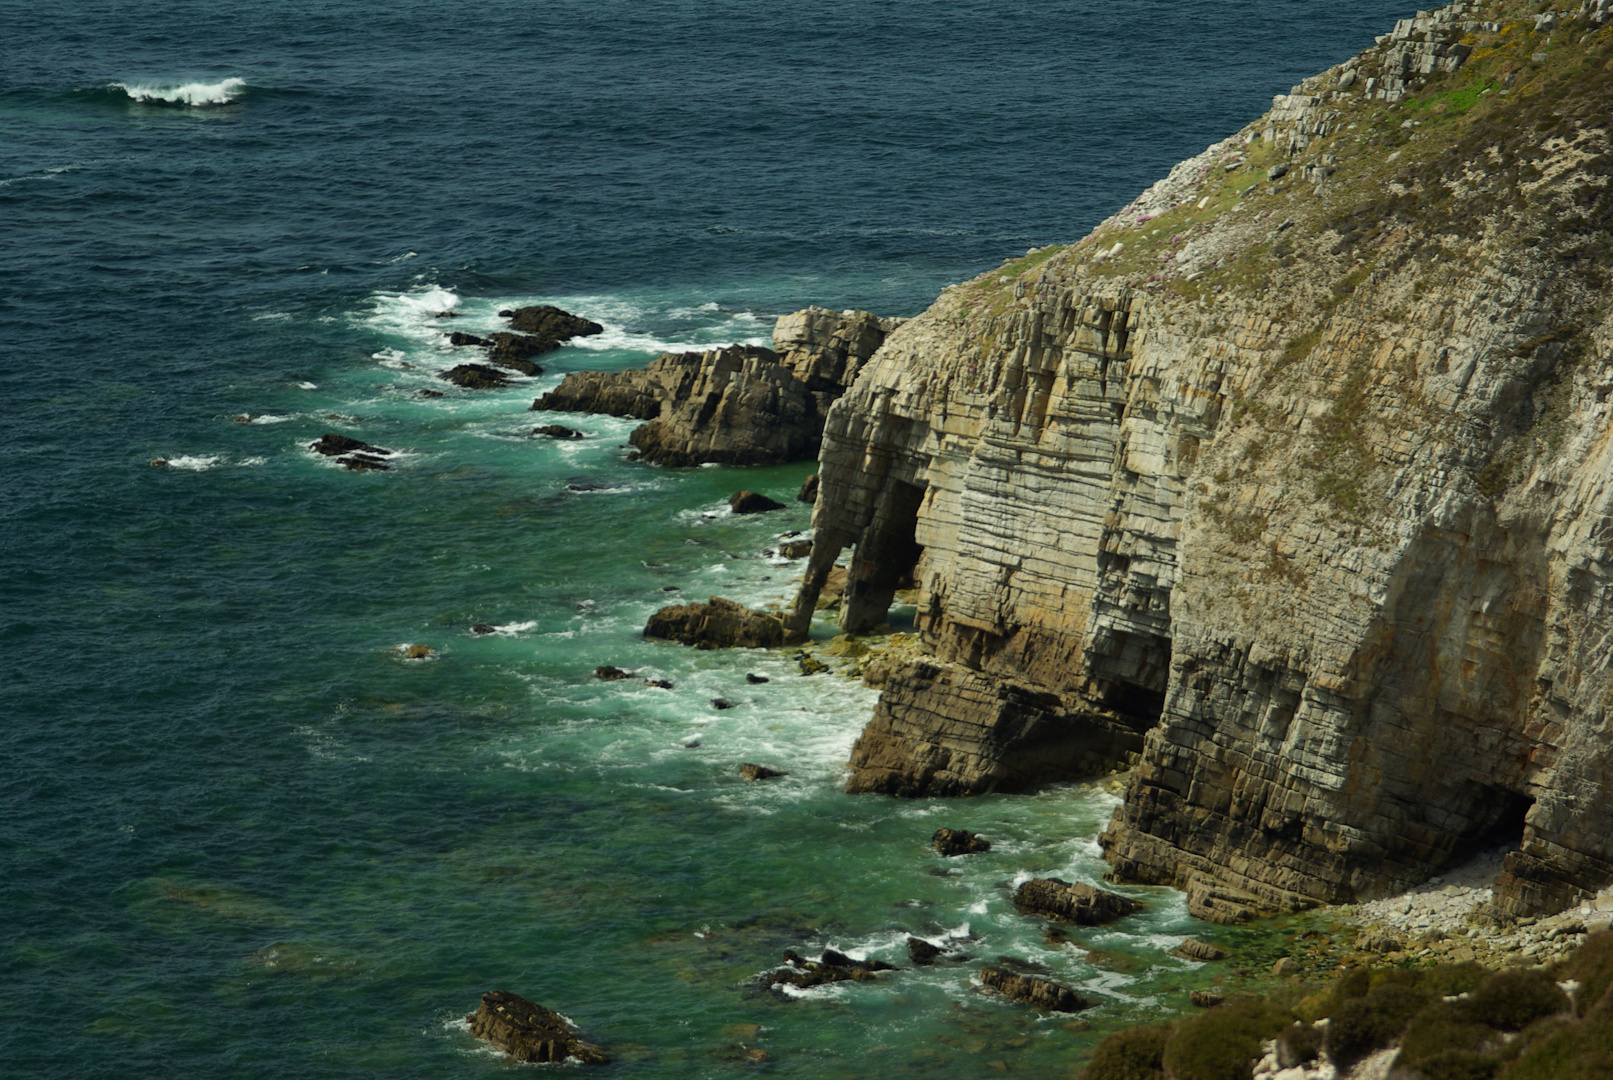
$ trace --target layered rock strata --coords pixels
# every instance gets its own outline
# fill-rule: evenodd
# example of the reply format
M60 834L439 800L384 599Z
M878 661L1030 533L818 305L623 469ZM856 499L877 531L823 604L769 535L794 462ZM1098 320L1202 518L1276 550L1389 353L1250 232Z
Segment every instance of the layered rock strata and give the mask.
M611 1058L606 1051L584 1040L576 1027L557 1013L510 992L495 989L483 995L480 1007L466 1018L472 1035L490 1042L519 1062L556 1063L574 1060L587 1064L607 1064Z
M776 464L809 459L817 455L827 411L899 320L883 320L863 311L834 312L815 307L779 318L773 334L774 350L742 345L696 353L662 354L645 369L614 373L580 372L569 374L558 388L534 402L534 410L598 412L648 421L631 434L630 441L642 459L667 466Z
M1039 250L945 293L926 313L892 333L830 413L823 438L815 542L791 627L804 629L837 556L854 547L841 617L848 631L879 624L902 578L919 581L918 628L931 659L893 676L854 757L851 789L917 795L995 790L1141 759L1103 843L1116 878L1184 887L1194 913L1219 920L1400 892L1478 847L1512 843L1492 904L1501 916L1561 908L1613 881L1613 645L1613 334L1608 298L1613 255L1612 32L1599 5L1558 13L1550 40L1521 5L1499 3L1422 13L1409 29L1278 97L1268 115L1186 163L1078 244ZM1402 45L1450 30L1464 47L1408 69Z

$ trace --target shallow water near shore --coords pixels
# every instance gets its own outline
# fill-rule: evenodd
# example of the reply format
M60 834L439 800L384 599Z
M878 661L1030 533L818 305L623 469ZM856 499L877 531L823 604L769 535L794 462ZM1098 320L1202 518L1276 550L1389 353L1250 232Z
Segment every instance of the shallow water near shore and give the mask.
M461 1021L489 988L513 990L570 1015L633 1076L1070 1074L1104 1031L1171 1012L1214 974L1168 953L1184 934L1223 941L1269 965L1284 928L1219 930L1192 923L1177 893L1136 888L1143 914L1057 942L1011 908L1012 886L1030 875L1099 880L1097 838L1117 798L1102 783L952 803L844 796L843 765L876 694L834 673L802 677L791 651L703 653L642 639L642 624L660 604L718 594L758 605L787 599L799 568L766 553L810 516L791 496L812 468L663 470L627 461L628 421L526 411L565 371L643 365L659 351L768 340L775 316L812 303L912 316L939 290L1035 245L1075 239L1176 162L1259 114L1270 95L1359 48L1406 10L1386 5L1045 5L1031 13L983 5L554 5L459 12L405 1L381 16L344 4L229 13L190 3L160 13L87 2L17 13L0 85L0 310L7 324L0 550L0 869L0 1070L9 1076L480 1076L516 1068L469 1038ZM547 373L492 392L464 393L434 377L467 357L442 335L499 329L501 308L550 302L603 322L607 332L542 358ZM909 933L948 943L972 959L782 997L751 986L783 953L834 947L903 965ZM1004 955L1040 967L1098 1002L1081 1019L1033 1013L978 992L972 972ZM330 430L398 451L390 473L348 473L306 447ZM994 840L991 853L944 861L926 846L939 825L972 828ZM725 499L745 487L788 502L785 512L735 518ZM742 761L788 770L783 780L745 784ZM563 443L530 435L554 419L587 434ZM635 673L616 683L592 678L607 663Z

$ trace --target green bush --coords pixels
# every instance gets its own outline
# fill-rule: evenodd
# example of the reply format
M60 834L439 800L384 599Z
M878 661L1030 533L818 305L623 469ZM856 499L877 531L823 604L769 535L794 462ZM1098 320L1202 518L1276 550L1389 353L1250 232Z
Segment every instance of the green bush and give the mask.
M1322 1047L1323 1034L1321 1030L1308 1023L1299 1023L1288 1026L1277 1038L1277 1052L1279 1064L1285 1068L1315 1059Z
M1156 1025L1122 1030L1108 1037L1097 1048L1091 1060L1081 1075L1081 1080L1165 1080L1162 1062L1164 1050L1173 1029L1173 1025Z
M1493 1051L1505 1044L1498 1032L1487 1026L1473 1022L1460 1003L1448 1003L1440 1001L1425 1008L1410 1020L1401 1038L1400 1053L1395 1062L1398 1068L1427 1071L1428 1064L1449 1054L1481 1053L1494 1065Z
M1435 997L1451 996L1471 992L1483 983L1492 973L1473 961L1461 964L1443 965L1423 970L1420 986Z
M1324 1044L1327 1053L1342 1070L1374 1050L1388 1045L1404 1030L1411 1018L1429 1004L1431 996L1419 987L1394 981L1376 987L1364 997L1347 1000L1335 1011L1328 1024Z
M1277 1035L1294 1021L1295 1015L1288 1009L1264 1000L1248 999L1233 1001L1179 1024L1166 1045L1162 1059L1165 1072L1175 1080L1250 1080L1253 1064L1261 1057L1261 1043Z
M1579 1022L1546 1020L1541 1022L1510 1048L1516 1056L1497 1076L1500 1080L1613 1080L1613 1016L1599 1013Z
M1471 1021L1503 1031L1521 1031L1534 1021L1568 1010L1569 1002L1551 975L1543 971L1514 969L1497 973L1486 980L1462 1003L1463 1011Z
M1476 1051L1460 1050L1446 1050L1420 1065L1419 1073L1427 1080L1492 1080L1497 1074L1501 1062L1493 1055Z
M1575 995L1577 1015L1585 1016L1608 994L1609 988L1613 986L1613 932L1602 932L1589 937L1572 956L1558 967L1554 973L1556 980L1576 980L1582 985Z

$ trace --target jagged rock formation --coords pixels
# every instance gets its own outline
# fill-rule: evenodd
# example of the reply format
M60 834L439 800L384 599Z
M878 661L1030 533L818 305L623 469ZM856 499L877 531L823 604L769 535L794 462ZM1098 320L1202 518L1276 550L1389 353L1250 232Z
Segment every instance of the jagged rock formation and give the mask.
M983 985L1009 998L1051 1011L1066 1012L1077 1012L1092 1006L1090 1001L1070 988L1044 978L1016 974L995 966L986 966L979 970L978 977Z
M943 295L930 310L892 334L829 415L823 442L814 547L791 627L803 628L837 555L855 546L841 620L852 632L880 622L900 579L917 576L919 632L933 659L894 677L853 761L852 789L906 794L971 793L1122 762L1148 732L1124 801L1103 841L1117 878L1184 887L1195 914L1222 920L1397 892L1500 838L1518 844L1495 890L1502 914L1561 908L1613 880L1613 644L1613 326L1607 311L1613 255L1612 28L1601 0L1545 21L1511 1L1424 13L1353 59L1278 96L1271 113L1186 163L1078 244L1036 251ZM1053 763L1064 738L1088 749Z
M557 1063L573 1058L585 1064L607 1064L611 1058L603 1049L583 1040L578 1029L557 1013L510 992L495 990L484 994L478 1011L466 1017L472 1035L488 1041L518 1061Z
M1080 882L1072 883L1056 878L1028 880L1017 889L1012 900L1020 911L1083 925L1100 925L1133 913L1143 906L1136 901Z
M670 605L659 610L651 616L643 633L645 637L671 640L703 649L738 647L743 648L776 647L785 643L786 633L781 619L767 613L755 611L728 599L712 596L707 604Z
M453 346L479 346L485 348L489 363L531 376L542 374L544 369L533 361L532 357L551 352L575 337L601 334L604 328L601 324L573 315L553 306L544 305L500 311L500 317L510 319L514 332L506 331L493 333L484 338L462 332L452 332L446 335Z
M662 354L647 369L613 373L583 372L569 374L559 387L533 403L533 410L601 412L649 421L631 434L630 441L642 459L667 466L777 464L813 458L818 451L827 410L900 320L883 320L863 311L834 312L815 307L779 318L773 334L774 350L741 345L699 353Z

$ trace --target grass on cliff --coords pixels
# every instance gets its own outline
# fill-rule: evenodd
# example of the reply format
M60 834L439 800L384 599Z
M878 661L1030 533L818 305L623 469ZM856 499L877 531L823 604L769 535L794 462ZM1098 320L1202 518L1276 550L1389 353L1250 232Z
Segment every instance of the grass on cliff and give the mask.
M1613 932L1590 936L1579 949L1548 969L1515 968L1493 973L1471 963L1419 969L1353 969L1330 985L1291 1005L1272 998L1242 998L1178 1022L1118 1032L1099 1046L1081 1080L1249 1080L1267 1041L1280 1038L1289 1056L1305 1061L1319 1046L1340 1069L1383 1047L1399 1047L1390 1075L1412 1080L1613 1080Z

